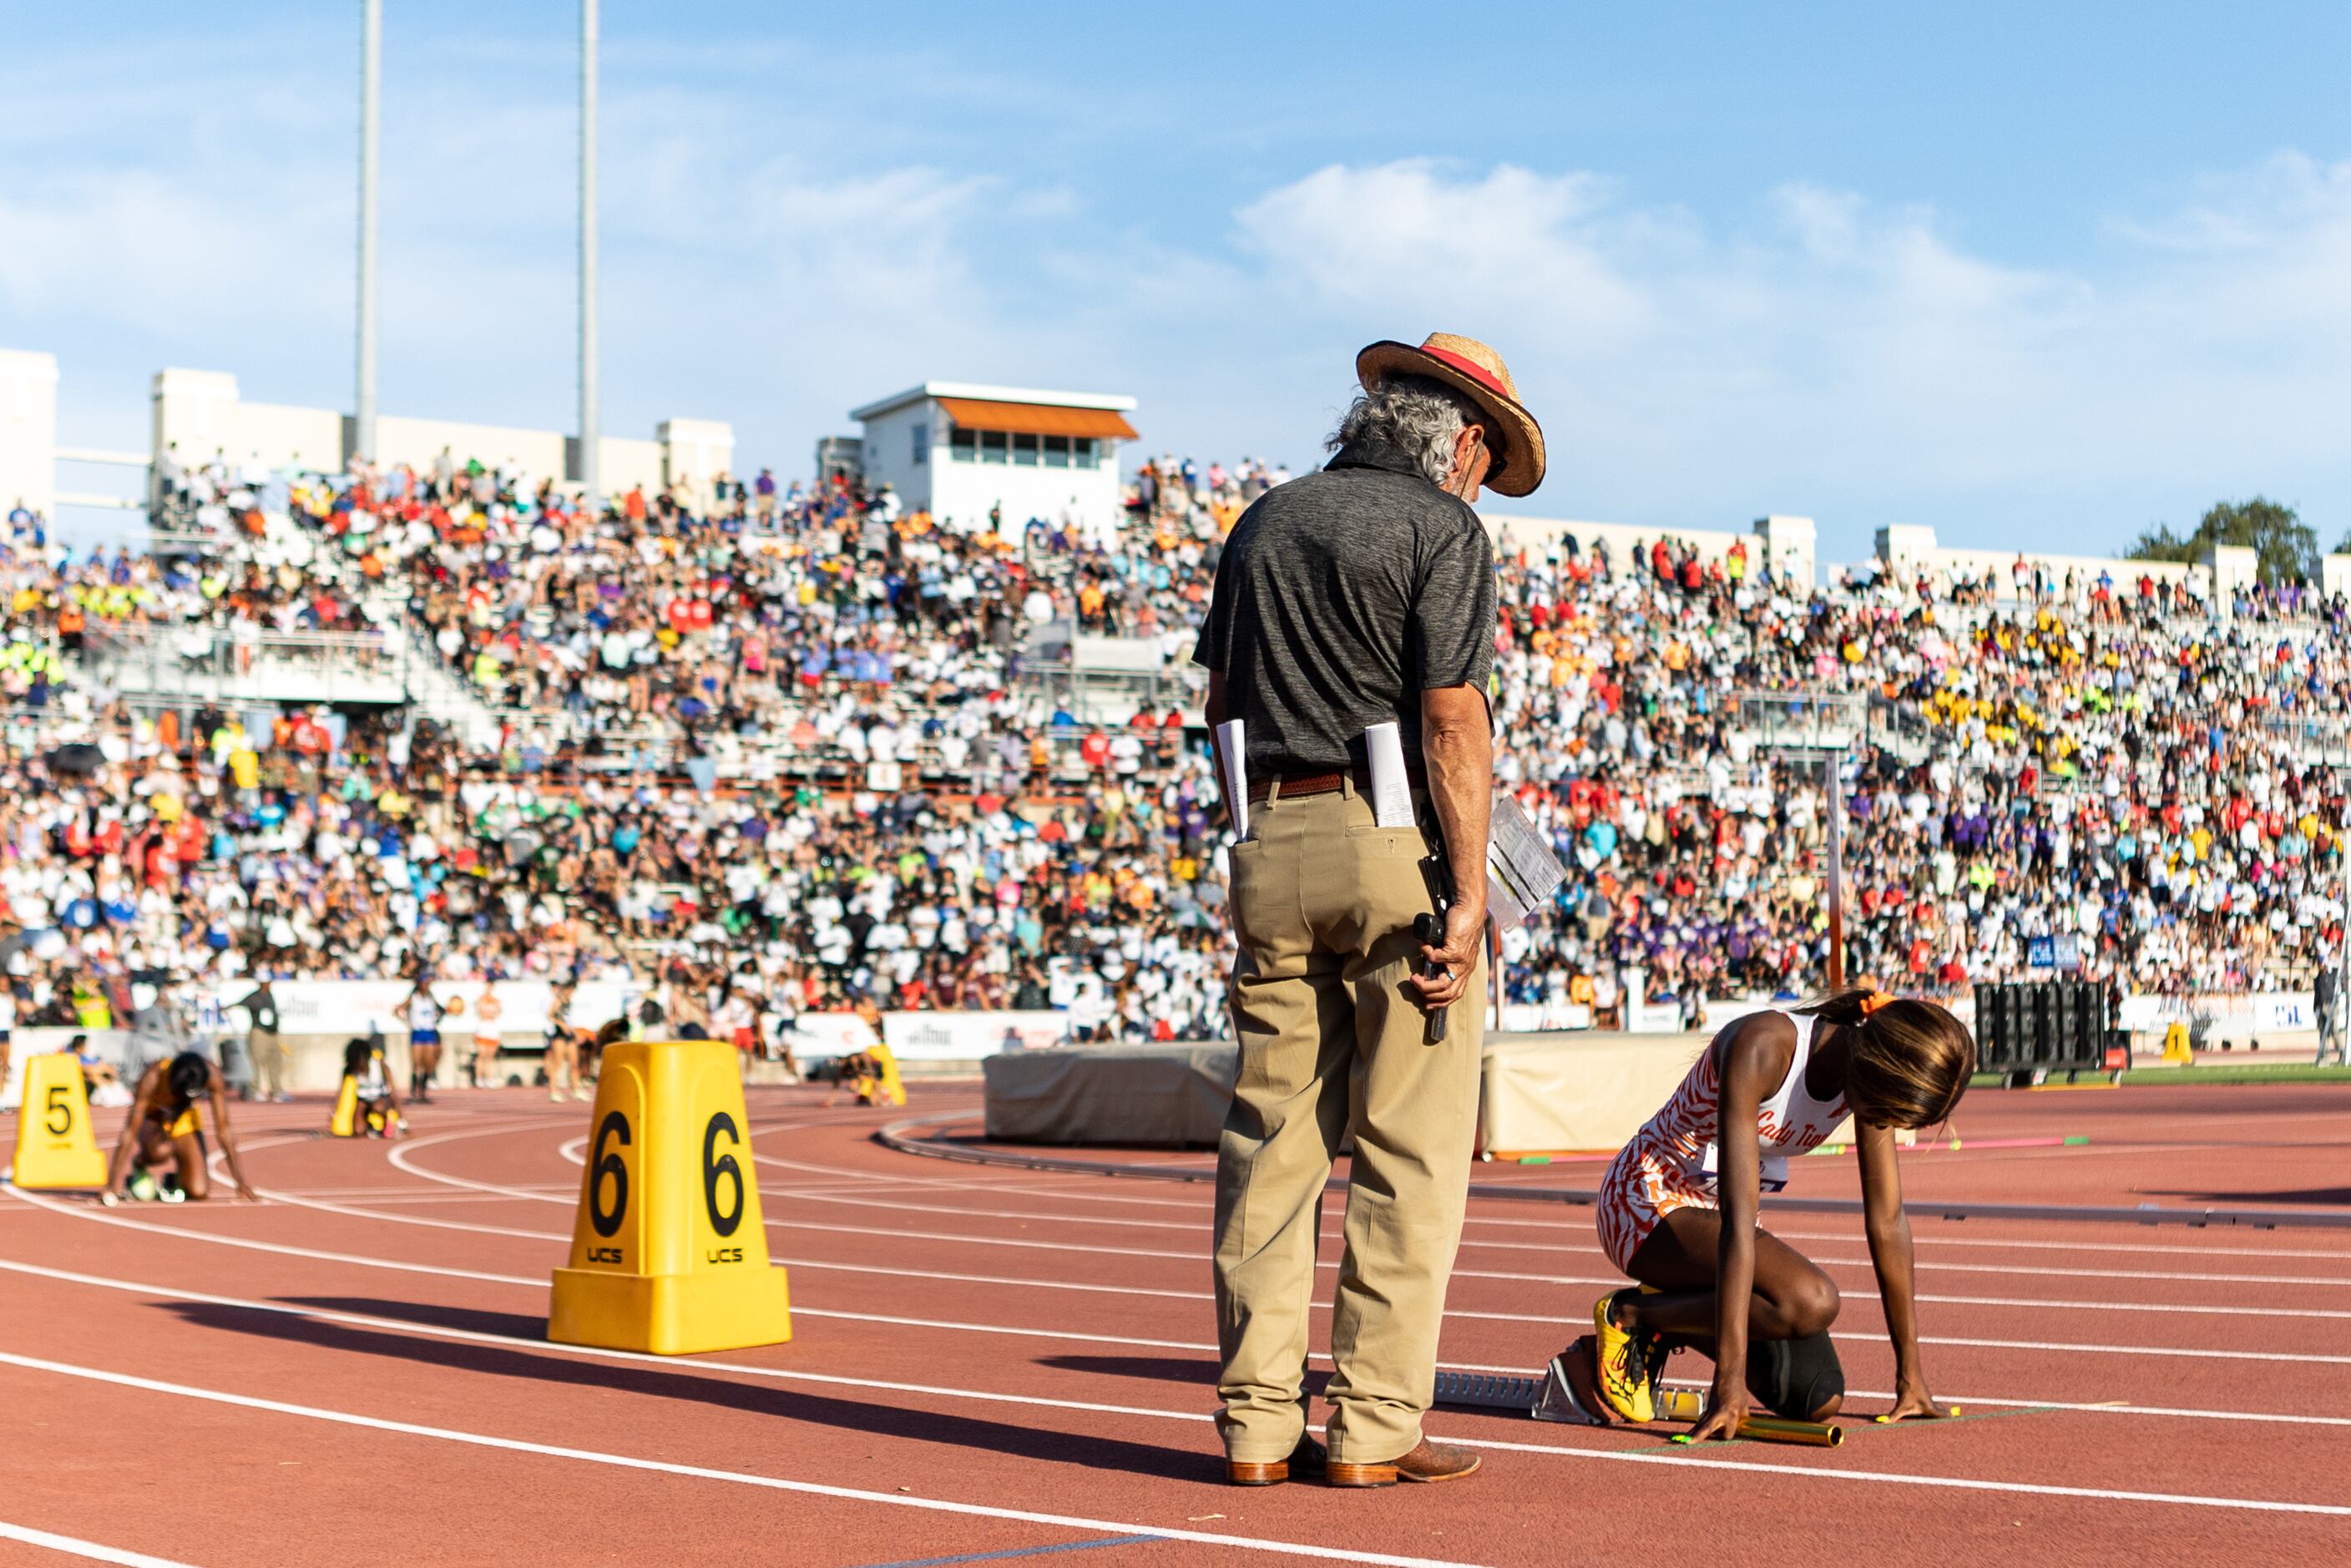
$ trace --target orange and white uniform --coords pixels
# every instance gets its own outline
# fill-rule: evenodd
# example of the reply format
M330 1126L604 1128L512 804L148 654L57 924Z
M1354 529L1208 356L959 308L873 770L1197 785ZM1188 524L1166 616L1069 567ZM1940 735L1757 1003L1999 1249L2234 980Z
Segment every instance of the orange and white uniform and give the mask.
M1710 1044L1662 1109L1639 1130L1613 1161L1601 1186L1595 1223L1604 1250L1620 1270L1627 1270L1632 1257L1663 1217L1685 1207L1719 1208L1720 1071ZM1811 1013L1786 1013L1796 1030L1796 1045L1785 1079L1758 1110L1762 1192L1778 1191L1786 1185L1788 1159L1823 1145L1849 1114L1843 1095L1825 1103L1810 1095L1803 1084L1817 1019Z

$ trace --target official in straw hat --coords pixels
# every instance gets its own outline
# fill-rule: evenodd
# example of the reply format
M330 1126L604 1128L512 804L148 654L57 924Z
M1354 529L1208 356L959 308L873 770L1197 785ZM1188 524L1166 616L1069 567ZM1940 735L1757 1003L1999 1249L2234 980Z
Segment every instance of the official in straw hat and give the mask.
M1545 445L1540 424L1520 401L1514 381L1498 352L1478 340L1445 333L1432 333L1418 347L1384 340L1362 349L1356 359L1357 376L1366 395L1401 377L1417 377L1436 381L1464 397L1482 416L1476 423L1489 463L1479 479L1468 482L1466 490L1437 482L1467 501L1474 503L1480 485L1506 497L1526 497L1541 485L1546 467Z
M1324 1474L1334 1487L1456 1479L1477 1469L1476 1455L1424 1439L1443 1303L1463 1219L1476 1117L1483 1012L1486 847L1492 779L1488 689L1497 615L1492 546L1472 506L1485 485L1510 497L1531 493L1545 472L1543 436L1499 354L1477 340L1436 333L1420 345L1377 341L1356 357L1361 391L1330 438L1325 468L1265 493L1238 520L1225 549L1195 660L1209 672L1208 719L1241 722L1241 763L1248 831L1230 849L1230 907L1239 950L1229 987L1240 1070L1219 1145L1215 1260L1228 1479L1243 1485ZM1332 1317L1328 1454L1310 1437L1302 1385L1322 1192L1343 1138L1355 1140ZM1385 826L1374 813L1365 730L1396 725L1416 820ZM1455 871L1440 943L1422 944L1414 925L1436 902L1422 862L1435 852Z

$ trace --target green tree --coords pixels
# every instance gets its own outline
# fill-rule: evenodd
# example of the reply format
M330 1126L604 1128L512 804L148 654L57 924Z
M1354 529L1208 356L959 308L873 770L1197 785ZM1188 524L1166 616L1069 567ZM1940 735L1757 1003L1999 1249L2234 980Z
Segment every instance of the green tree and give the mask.
M2218 502L2206 512L2192 533L2181 538L2164 524L2145 531L2125 553L2127 559L2189 563L2198 561L2214 545L2244 547L2255 550L2260 580L2273 584L2297 580L2314 580L2319 577L2319 553L2315 531L2301 521L2295 509L2258 496L2243 502Z

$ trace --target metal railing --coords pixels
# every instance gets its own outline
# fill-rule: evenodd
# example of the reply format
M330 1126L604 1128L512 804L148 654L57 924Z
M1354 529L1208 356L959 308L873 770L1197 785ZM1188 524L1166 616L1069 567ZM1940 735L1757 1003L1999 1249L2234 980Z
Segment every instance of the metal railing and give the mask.
M2260 720L2263 731L2275 738L2290 743L2305 761L2334 767L2351 765L2351 719L2333 715L2290 716L2271 714Z
M215 625L157 623L91 629L86 637L84 659L120 690L268 700L382 702L405 700L410 655L401 640L380 633L243 632Z
M1768 692L1748 689L1731 693L1731 715L1763 747L1845 751L1865 746L1870 735L1871 705L1865 693L1809 690Z
M1027 781L1038 775L1035 738L1023 735L1018 758L1004 758L994 733L978 737L956 762L946 742L912 737L902 740L886 759L833 740L800 745L775 729L758 735L707 735L690 741L672 731L639 727L594 731L580 739L550 728L528 709L493 709L508 731L507 756L527 772L561 768L584 774L683 773L693 761L706 760L720 780L768 779L888 794L933 789L960 791L1012 776ZM1121 777L1114 756L1097 768L1083 755L1084 732L1073 729L1045 732L1043 778L1056 785L1073 786ZM1183 742L1154 730L1144 740L1139 774L1155 779Z

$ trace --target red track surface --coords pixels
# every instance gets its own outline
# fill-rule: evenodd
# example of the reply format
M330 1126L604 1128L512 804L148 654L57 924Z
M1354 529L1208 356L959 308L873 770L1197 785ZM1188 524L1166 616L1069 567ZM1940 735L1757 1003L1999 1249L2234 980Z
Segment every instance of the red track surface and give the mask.
M1825 1551L1921 1564L2001 1551L2022 1562L2342 1561L2351 1528L2351 1232L1925 1222L1919 1246L1929 1376L1969 1416L1941 1427L1855 1427L1838 1451L1738 1445L1696 1454L1640 1436L1440 1409L1432 1433L1486 1446L1487 1473L1462 1485L1344 1494L1302 1484L1246 1491L1217 1484L1205 1189L1179 1184L981 1169L889 1153L866 1137L883 1119L797 1090L751 1092L771 1249L790 1269L797 1338L789 1345L656 1363L545 1344L546 1279L567 1248L588 1113L517 1092L480 1093L425 1109L404 1145L314 1139L322 1105L253 1110L239 1124L265 1206L96 1206L12 1192L0 1212L0 1563L71 1561L8 1536L9 1526L189 1564L627 1562L862 1565L968 1559L1119 1564L1280 1561L1246 1547L1286 1542L1296 1558L1491 1563L1788 1560ZM2262 1207L2345 1207L2351 1094L2325 1089L2187 1088L1976 1096L1960 1117L1965 1138L2090 1135L2089 1146L1921 1152L1905 1161L1912 1191L1944 1199ZM1527 1373L1571 1336L1613 1274L1594 1248L1588 1210L1475 1202L1444 1333L1447 1364ZM1825 1264L1847 1291L1839 1333L1860 1414L1883 1407L1892 1372L1856 1221L1788 1216L1773 1227ZM1583 1186L1596 1166L1489 1166L1477 1176ZM1803 1162L1802 1193L1851 1194L1850 1159ZM917 1091L915 1113L972 1105L968 1090Z

